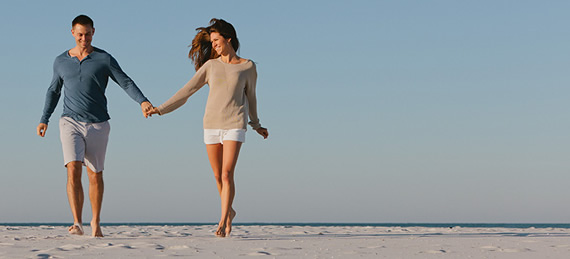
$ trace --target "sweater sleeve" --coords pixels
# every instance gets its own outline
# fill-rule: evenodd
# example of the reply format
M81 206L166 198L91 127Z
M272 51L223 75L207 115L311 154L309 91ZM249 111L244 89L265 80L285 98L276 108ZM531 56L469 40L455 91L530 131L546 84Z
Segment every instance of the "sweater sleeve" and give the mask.
M189 97L193 95L197 91L203 87L204 85L208 83L208 74L210 63L206 62L186 84L179 90L169 99L158 107L159 113L162 115L169 113L177 109L186 103Z
M250 120L248 124L255 130L261 127L257 112L256 88L257 74L256 68L254 63L252 74L248 79L246 86L245 91L247 97L249 109L249 118Z
M109 55L110 59L109 69L111 73L110 78L115 82L135 101L140 104L148 100L143 94L132 79L122 70L115 58Z
M49 124L49 119L54 111L60 98L61 94L61 90L63 85L63 81L57 72L56 66L57 62L57 58L53 66L53 75L51 83L47 91L46 96L43 114L40 120L40 124L41 123Z

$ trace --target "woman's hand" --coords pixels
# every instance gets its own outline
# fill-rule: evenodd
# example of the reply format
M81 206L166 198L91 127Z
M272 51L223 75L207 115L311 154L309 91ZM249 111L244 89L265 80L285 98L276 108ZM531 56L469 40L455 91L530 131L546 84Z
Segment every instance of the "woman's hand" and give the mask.
M160 113L157 107L152 107L152 108L148 110L147 114L148 116L152 116L152 114L159 114L160 116Z
M256 129L257 133L264 137L264 139L268 139L267 138L269 134L267 129L262 127Z

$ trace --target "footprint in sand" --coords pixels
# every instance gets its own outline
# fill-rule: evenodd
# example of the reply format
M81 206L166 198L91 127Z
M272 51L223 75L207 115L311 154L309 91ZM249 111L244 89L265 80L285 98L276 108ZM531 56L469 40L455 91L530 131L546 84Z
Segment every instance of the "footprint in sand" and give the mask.
M79 245L68 244L57 248L57 250L62 251L67 251L78 250L85 249L86 247Z
M528 252L532 251L531 249L527 248L520 249L512 248L504 248L492 246L484 246L479 248L484 249L489 251L493 251L509 253L524 252Z
M190 247L185 245L181 245L179 246L171 246L167 248L173 250L178 250L189 249Z
M164 246L159 244L153 243L134 243L132 247L130 248L149 248L157 250L164 250L165 248Z
M254 252L247 254L247 256L263 256L272 255L271 253L264 251L258 251Z
M419 253L434 254L442 254L447 253L447 251L442 249L440 250L433 250L423 251Z
M528 248L518 249L511 249L507 248L509 249L502 249L501 252L510 253L527 252L531 252L532 250Z
M135 249L134 247L126 244L119 244L112 246L115 247L120 248L131 249Z
M491 246L483 246L479 248L491 251L496 251L501 249L499 247Z
M102 243L104 244L100 244L93 246L96 248L107 248L112 247L115 245L111 243Z

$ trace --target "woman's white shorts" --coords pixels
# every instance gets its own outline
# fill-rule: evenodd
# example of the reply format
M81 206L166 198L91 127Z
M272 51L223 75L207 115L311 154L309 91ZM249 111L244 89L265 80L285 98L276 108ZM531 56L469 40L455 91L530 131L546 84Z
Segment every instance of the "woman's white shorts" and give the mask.
M94 172L99 172L103 171L106 151L110 130L110 125L108 121L97 123L91 123L79 122L69 117L62 117L59 122L60 132L60 137L62 145L65 167L69 162L80 161Z
M204 129L204 140L205 144L223 144L223 141L228 140L232 141L236 141L244 143L245 139L246 129L230 129L226 130L222 129Z

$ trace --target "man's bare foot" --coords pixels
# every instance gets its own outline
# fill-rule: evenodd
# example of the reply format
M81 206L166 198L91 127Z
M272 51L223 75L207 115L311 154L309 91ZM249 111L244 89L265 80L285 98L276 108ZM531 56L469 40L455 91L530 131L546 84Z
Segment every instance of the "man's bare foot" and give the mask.
M102 231L99 223L95 222L91 222L92 236L95 237L103 237Z
M69 234L76 235L82 235L84 234L81 223L75 223L75 224L69 227L68 230Z

